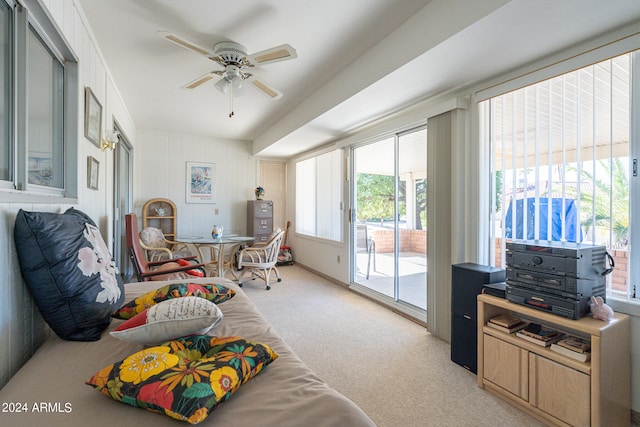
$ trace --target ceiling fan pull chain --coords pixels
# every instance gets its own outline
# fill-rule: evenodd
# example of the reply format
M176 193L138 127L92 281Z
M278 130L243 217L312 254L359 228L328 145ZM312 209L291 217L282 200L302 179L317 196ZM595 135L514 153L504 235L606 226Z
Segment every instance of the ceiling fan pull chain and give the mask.
M230 106L229 110L230 110L229 114L229 118L231 118L233 115L233 85L229 85L229 106Z

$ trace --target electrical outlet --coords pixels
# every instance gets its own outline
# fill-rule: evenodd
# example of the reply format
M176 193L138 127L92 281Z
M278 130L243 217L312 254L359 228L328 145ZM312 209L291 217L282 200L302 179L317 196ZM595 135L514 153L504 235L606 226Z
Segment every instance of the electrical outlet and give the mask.
M341 258L340 255L337 255L337 263L340 263L341 262Z
M214 209L214 214L217 215L219 214L219 209L217 208Z

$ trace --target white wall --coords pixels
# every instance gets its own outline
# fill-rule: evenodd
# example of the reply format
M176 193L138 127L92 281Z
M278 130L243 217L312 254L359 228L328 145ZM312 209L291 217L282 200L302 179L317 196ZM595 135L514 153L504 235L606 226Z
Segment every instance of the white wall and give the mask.
M134 167L134 204L135 212L140 218L143 205L147 200L158 197L171 199L176 205L178 218L177 229L179 235L209 235L214 224L223 225L226 232L235 232L239 234L246 234L246 201L255 199L254 192L256 177L256 160L250 156L250 146L248 142L226 140L187 134L169 133L150 130L139 130L137 136L137 141L133 151ZM189 161L215 164L215 203L198 204L186 203L186 165Z
M131 138L135 136L135 127L119 94L110 77L108 69L86 23L81 9L73 0L41 0L47 9L78 59L78 145L78 195L76 204L57 203L55 199L44 202L0 192L0 260L2 267L0 271L0 322L0 388L4 385L10 377L35 351L49 331L40 316L21 277L13 237L15 217L19 209L34 211L62 212L72 206L85 212L97 223L106 242L110 242L113 205L113 155L111 151L103 152L83 137L84 87L89 85L103 107L103 123L111 123L114 116ZM87 188L87 156L92 156L100 162L98 191Z

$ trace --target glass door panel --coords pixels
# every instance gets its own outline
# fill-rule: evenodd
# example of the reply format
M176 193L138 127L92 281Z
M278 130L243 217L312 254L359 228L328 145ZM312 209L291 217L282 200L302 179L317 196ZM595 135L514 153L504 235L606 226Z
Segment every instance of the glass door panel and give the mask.
M116 146L115 153L114 184L114 246L113 244L114 257L117 266L124 277L131 277L133 272L127 251L126 238L125 215L133 211L132 196L132 150L127 139L117 127L113 127L119 131L119 142Z
M353 232L354 236L354 282L392 298L395 298L395 274L396 270L395 255L395 167L394 163L395 153L394 137L354 149L355 208Z
M355 211L352 218L353 262L352 282L367 289L392 304L410 306L422 313L426 310L427 227L426 208L426 127L398 134L380 141L352 149L353 167L353 204Z

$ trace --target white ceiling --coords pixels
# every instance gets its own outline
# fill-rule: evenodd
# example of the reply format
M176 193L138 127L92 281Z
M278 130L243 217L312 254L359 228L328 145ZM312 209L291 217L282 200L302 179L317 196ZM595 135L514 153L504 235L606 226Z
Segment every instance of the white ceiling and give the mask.
M253 153L262 156L287 158L336 139L369 122L427 97L482 81L613 29L640 19L640 0L481 0L252 0L221 1L217 0L79 0L116 84L138 129L148 129L207 135L212 137L253 142ZM265 65L255 70L255 74L285 94L281 100L274 101L248 86L243 96L234 99L234 117L229 119L229 98L217 91L211 81L194 90L181 89L184 84L205 73L218 68L214 62L162 39L156 31L170 31L201 46L211 49L218 41L231 40L242 44L252 53L288 42L297 50L298 59Z

